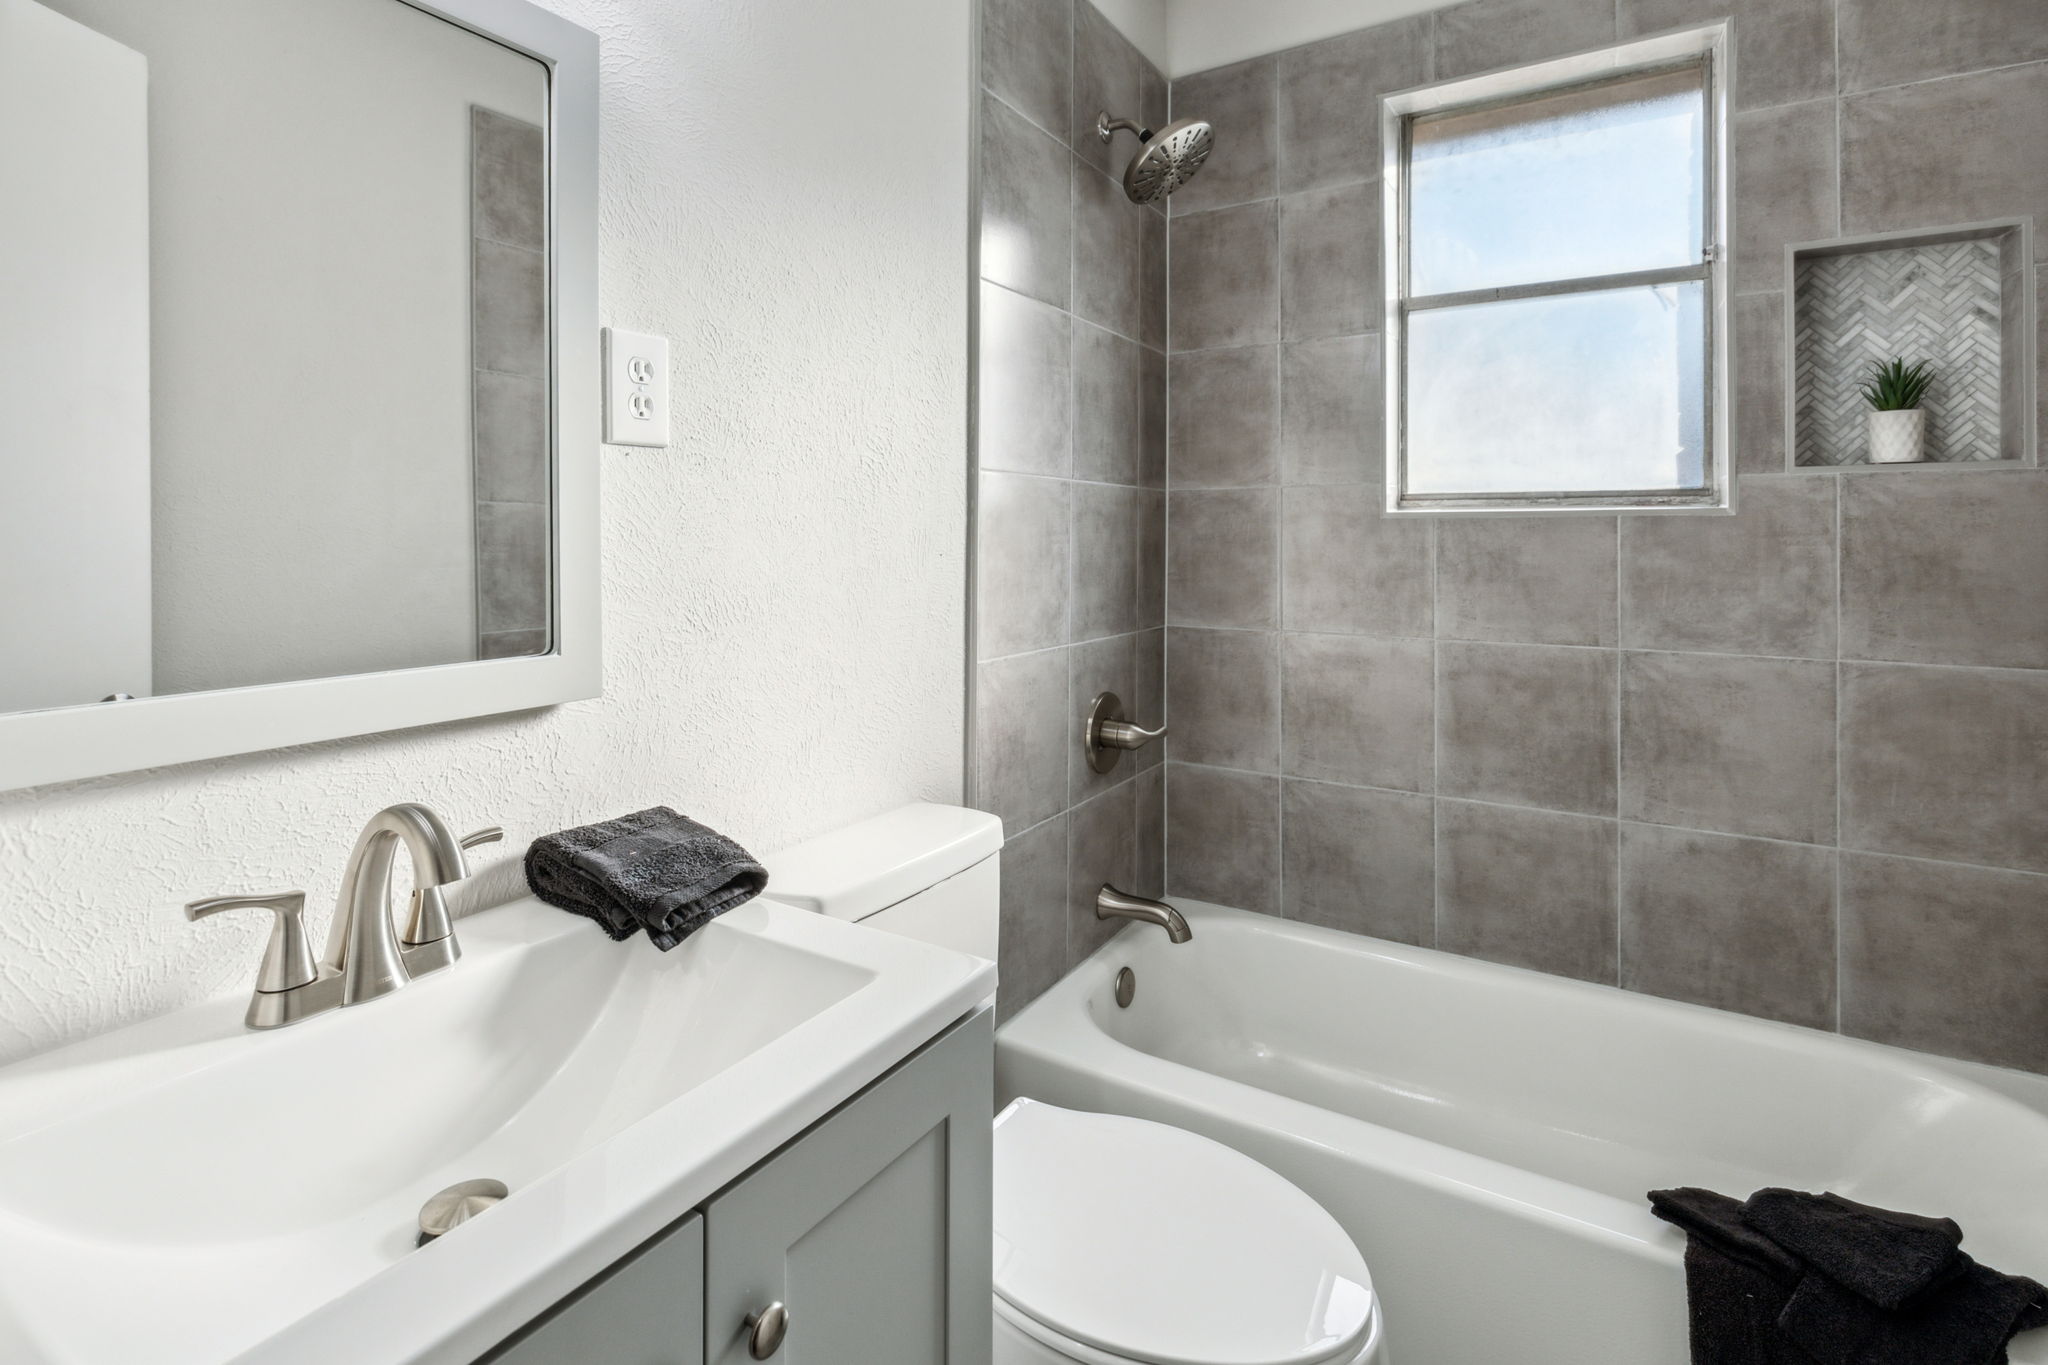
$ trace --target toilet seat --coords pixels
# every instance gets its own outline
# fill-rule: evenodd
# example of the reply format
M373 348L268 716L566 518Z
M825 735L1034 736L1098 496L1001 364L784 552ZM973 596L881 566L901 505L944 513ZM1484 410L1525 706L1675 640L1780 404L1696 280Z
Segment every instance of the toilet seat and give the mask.
M1083 1113L1020 1098L996 1119L994 1203L996 1308L1003 1320L1076 1361L1140 1365L1347 1365L1367 1357L1379 1331L1376 1303L1364 1258L1331 1215L1293 1183L1240 1153L1192 1132L1127 1116Z
M997 1348L995 1354L996 1365L1015 1358L1004 1351L1003 1340L1006 1331L1051 1352L1060 1365L1133 1365L1130 1358L1101 1351L1063 1336L1015 1309L998 1295L993 1300ZM1356 1353L1332 1365L1383 1365L1379 1352L1381 1337L1381 1324L1376 1305L1366 1334ZM1033 1355L1029 1360L1039 1363L1044 1357Z

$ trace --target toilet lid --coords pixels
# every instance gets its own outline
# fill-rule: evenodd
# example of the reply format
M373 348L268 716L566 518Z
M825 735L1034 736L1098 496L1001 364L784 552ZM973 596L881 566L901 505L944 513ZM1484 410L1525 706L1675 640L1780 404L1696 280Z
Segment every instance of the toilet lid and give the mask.
M1371 1322L1374 1296L1364 1259L1331 1214L1285 1178L1230 1148L1185 1130L1130 1117L1077 1112L1021 1098L997 1117L994 1140L995 1290L1009 1306L1062 1336L1145 1365L1325 1365L1359 1349Z

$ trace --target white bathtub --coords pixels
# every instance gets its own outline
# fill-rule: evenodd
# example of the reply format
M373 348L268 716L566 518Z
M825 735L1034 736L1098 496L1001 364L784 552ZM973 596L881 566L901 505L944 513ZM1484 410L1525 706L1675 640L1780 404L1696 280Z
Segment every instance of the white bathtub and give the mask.
M1696 1184L1743 1196L1764 1185L1833 1190L1867 1202L1957 1218L1970 1252L1995 1267L2048 1280L2048 1116L1972 1078L1995 1078L2031 1099L2034 1080L1693 1006L1193 902L1179 902L1196 934L1177 947L1156 929L1132 925L1005 1026L997 1038L1000 1101L1019 1096L1176 1123L1232 1145L1292 1178L1333 1211L1366 1255L1385 1308L1390 1354L1397 1365L1686 1365L1682 1235L1650 1216L1642 1195L1651 1188ZM2017 1339L2013 1361L2048 1365L2048 1330ZM1137 973L1137 998L1127 1011L1114 1005L1112 978L1126 964Z

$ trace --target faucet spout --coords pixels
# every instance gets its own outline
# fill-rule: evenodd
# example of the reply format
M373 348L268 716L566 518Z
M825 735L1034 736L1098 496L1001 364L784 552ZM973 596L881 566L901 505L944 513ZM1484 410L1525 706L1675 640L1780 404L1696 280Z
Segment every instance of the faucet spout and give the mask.
M1191 929L1180 912L1165 902L1123 892L1105 882L1096 896L1096 918L1103 920L1123 918L1160 926L1166 931L1171 943L1178 944L1188 942L1192 937Z
M420 944L445 943L450 947L425 968L446 965L455 958L442 887L467 875L461 845L438 814L422 804L404 802L373 815L359 837L345 871L322 965L342 977L342 1004L349 1005L390 993L413 979L405 958L408 950ZM389 905L393 862L401 840L410 854L416 886L412 916L403 942L394 926Z

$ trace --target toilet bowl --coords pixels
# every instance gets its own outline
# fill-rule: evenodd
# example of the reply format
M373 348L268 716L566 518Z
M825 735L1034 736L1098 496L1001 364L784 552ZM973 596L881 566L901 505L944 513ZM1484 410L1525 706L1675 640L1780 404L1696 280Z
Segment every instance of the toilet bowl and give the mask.
M1020 1098L998 1115L994 1139L995 1365L1384 1365L1378 1305L1364 1259L1332 1216L1296 1185L1233 1149L1182 1129L1126 1116L1084 1113Z
M1335 1219L1305 1192L1261 1164L1215 1141L1168 1125L1121 1115L1086 1113L1019 1098L997 1117L994 1138L994 1365L1386 1365L1380 1311L1365 1261ZM998 949L1000 822L985 813L919 802L845 828L770 858L767 898L993 959Z

